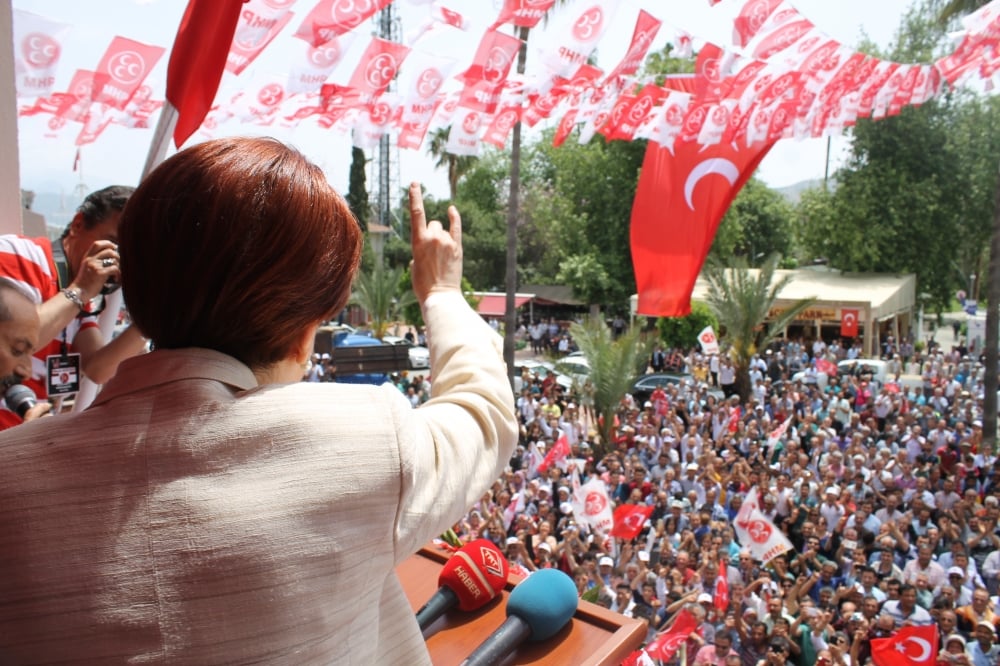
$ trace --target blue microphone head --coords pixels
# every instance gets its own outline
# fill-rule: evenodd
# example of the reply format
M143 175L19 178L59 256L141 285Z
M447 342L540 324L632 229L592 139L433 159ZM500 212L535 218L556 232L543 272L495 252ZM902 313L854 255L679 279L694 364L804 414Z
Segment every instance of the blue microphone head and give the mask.
M515 616L525 621L531 629L530 641L545 641L562 629L574 615L579 602L576 585L570 577L558 569L542 569L531 574L510 592L506 609L507 616Z

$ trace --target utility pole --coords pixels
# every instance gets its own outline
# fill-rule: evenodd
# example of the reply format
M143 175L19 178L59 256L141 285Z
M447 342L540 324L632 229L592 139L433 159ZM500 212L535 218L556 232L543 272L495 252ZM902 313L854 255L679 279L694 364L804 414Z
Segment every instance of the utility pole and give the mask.
M370 198L372 206L376 212L376 218L379 225L390 228L396 235L400 233L398 220L394 220L392 212L393 198L399 191L400 180L398 151L388 135L382 135L376 152L371 161L371 172L369 180L375 186ZM401 20L396 16L395 2L388 5L378 13L376 17L378 36L388 41L401 42ZM395 79L390 83L389 90L395 90Z

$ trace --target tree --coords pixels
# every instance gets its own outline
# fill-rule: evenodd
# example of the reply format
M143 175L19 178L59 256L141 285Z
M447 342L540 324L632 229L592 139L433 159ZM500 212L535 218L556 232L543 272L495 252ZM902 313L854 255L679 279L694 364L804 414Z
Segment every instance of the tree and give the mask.
M450 131L450 127L437 130L431 133L428 145L428 153L436 159L435 166L439 168L446 167L449 186L449 193L451 201L455 201L458 196L458 182L478 158L473 156L461 156L450 153L446 150Z
M668 348L687 349L698 345L697 336L707 326L712 326L717 332L719 324L711 310L706 304L696 301L691 303L691 313L684 317L661 317L656 320L656 326L660 341Z
M791 254L792 249L794 209L784 197L755 178L751 178L739 192L721 222L709 254L716 257L745 256L750 266L759 266L762 258L775 253L784 256Z
M416 298L411 290L401 290L401 270L397 268L389 268L377 263L370 270L359 272L356 279L351 301L364 309L369 315L374 336L380 339L384 336L390 323L399 319L405 306Z
M349 185L346 200L348 205L358 222L362 230L367 230L370 213L369 198L366 186L366 160L364 150L353 146L352 151L352 160L349 173Z
M721 338L728 346L728 352L736 370L736 391L744 403L750 398L749 368L753 355L763 348L788 326L801 312L815 302L814 298L797 301L781 311L765 326L766 321L780 292L792 279L787 275L775 281L775 273L780 257L771 254L756 273L750 271L745 257L736 259L730 269L716 261L707 263L703 275L708 282L707 304L719 322Z
M641 341L639 327L633 327L617 339L613 339L611 329L602 320L591 318L583 325L574 323L570 327L571 334L590 365L590 381L594 389L593 401L598 423L600 442L596 444L595 458L599 459L607 453L614 438L615 417L617 408L630 389L634 378L644 370L647 356L645 346Z
M1000 364L1000 354L997 349L1000 345L1000 177L995 186L993 221L990 237L987 288L987 303L985 329L985 363L983 416L984 446L995 453L997 449L997 401L998 375L996 370ZM989 0L951 0L939 14L939 23L943 26L953 18L973 11L987 4ZM994 163L995 165L997 152L993 152Z

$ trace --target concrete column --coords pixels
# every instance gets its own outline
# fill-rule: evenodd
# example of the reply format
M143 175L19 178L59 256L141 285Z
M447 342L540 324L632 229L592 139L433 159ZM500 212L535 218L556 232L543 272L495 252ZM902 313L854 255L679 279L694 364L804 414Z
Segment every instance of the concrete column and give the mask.
M0 96L4 102L0 104L0 152L3 156L4 166L0 173L0 234L21 233L22 229L18 140L17 127L17 109L15 89L14 56L12 25L12 0L0 0L0 42L3 46L0 50L0 90L7 91Z

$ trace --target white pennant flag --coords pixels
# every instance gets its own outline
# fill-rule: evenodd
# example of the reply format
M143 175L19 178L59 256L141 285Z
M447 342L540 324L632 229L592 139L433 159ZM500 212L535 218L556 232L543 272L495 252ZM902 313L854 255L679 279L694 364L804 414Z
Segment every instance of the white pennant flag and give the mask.
M578 522L589 525L595 532L608 533L613 525L613 516L607 491L601 479L595 478L584 484L574 487L572 499L573 512Z
M718 341L712 326L708 325L698 335L698 340L703 353L709 355L718 354L720 350Z
M779 555L794 548L788 538L759 510L760 502L756 485L748 493L734 521L733 525L740 544L750 550L752 556L766 564Z
M32 13L15 9L13 15L14 61L17 97L29 98L49 95L53 90L57 69L62 52L62 43L70 29L69 25L55 22Z

